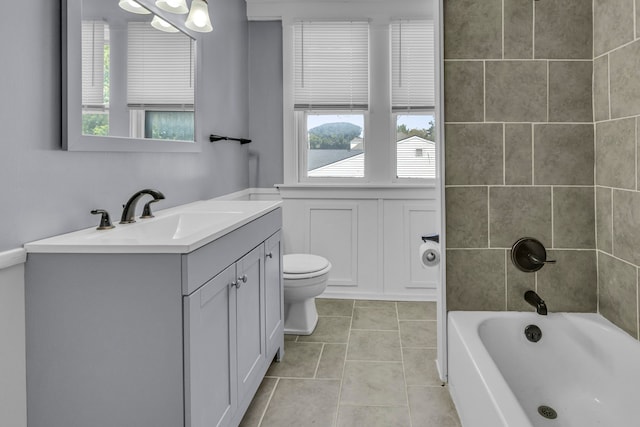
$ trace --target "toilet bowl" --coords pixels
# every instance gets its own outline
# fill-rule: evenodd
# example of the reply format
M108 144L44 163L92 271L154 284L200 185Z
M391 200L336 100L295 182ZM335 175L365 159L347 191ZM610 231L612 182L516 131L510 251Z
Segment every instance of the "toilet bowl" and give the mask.
M327 280L331 265L328 260L320 256L308 254L288 254L283 256L284 310L285 321L284 326L284 334L310 335L316 327L318 317L315 302L315 297L321 294L327 286Z

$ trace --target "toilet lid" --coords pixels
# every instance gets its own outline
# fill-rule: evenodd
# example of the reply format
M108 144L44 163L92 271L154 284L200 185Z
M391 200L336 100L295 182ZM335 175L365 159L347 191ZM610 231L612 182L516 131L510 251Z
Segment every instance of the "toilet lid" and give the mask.
M323 270L330 265L328 260L320 256L309 254L288 254L283 256L283 273L288 274L302 274L311 273Z

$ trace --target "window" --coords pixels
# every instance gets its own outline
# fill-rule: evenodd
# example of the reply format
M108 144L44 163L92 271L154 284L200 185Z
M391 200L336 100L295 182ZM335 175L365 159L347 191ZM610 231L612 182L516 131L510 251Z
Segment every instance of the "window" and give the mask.
M82 135L109 135L109 70L110 58L109 27L104 21L82 21L81 39L82 59L81 71L82 77Z
M181 33L170 33L159 31L144 22L128 22L127 98L127 102L130 112L130 133L132 137L194 141L194 79L195 59L192 39Z
M294 27L294 107L299 129L299 146L302 156L299 179L313 178L363 178L365 174L365 121L367 116L369 91L368 22L297 22Z
M436 178L435 128L434 124L435 92L435 47L433 22L424 20L414 21L396 21L391 24L392 88L392 108L396 129L396 178ZM418 151L422 154L417 156Z

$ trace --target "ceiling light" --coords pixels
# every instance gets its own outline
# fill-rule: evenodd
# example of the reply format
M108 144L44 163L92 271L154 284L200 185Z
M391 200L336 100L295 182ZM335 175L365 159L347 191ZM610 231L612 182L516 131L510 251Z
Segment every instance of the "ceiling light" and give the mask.
M158 30L170 33L174 33L179 31L179 30L169 23L161 18L157 16L154 16L153 20L151 21L151 25Z
M126 11L138 14L150 14L151 12L146 9L140 5L140 4L133 0L120 0L119 5L122 9L126 10Z
M178 14L185 14L189 12L186 2L186 0L156 0L155 5L159 8L165 11Z
M209 16L208 9L207 0L193 0L191 5L191 9L185 24L188 29L199 32L210 32L213 30Z

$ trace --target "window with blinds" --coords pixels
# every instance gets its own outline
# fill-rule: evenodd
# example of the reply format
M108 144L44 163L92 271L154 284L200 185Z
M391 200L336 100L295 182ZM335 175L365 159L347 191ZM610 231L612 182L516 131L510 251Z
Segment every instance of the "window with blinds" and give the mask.
M305 21L296 23L293 30L294 46L294 109L299 119L299 125L305 136L300 138L299 143L307 166L301 168L301 179L344 179L363 178L365 174L365 113L369 109L369 24L365 21L343 22Z
M193 109L195 84L194 78L195 58L192 39L182 33L169 33L156 30L146 22L129 22L128 26L127 101L130 108L144 108L149 107L167 109Z
M391 33L392 109L396 127L396 178L413 179L435 178L436 174L435 115L435 38L433 21L423 20L404 20L391 22Z
M367 21L339 22L306 21L296 23L294 27L294 73L295 77L294 106L296 110L364 110L368 109L369 65L369 27Z
M407 111L430 111L434 109L435 103L435 42L434 25L433 21L423 20L402 20L391 23L392 57L392 108L394 112Z
M82 21L81 37L82 65L82 105L83 109L91 108L98 109L104 108L108 98L108 84L106 88L107 93L105 95L105 53L105 47L108 46L108 25L102 21Z

